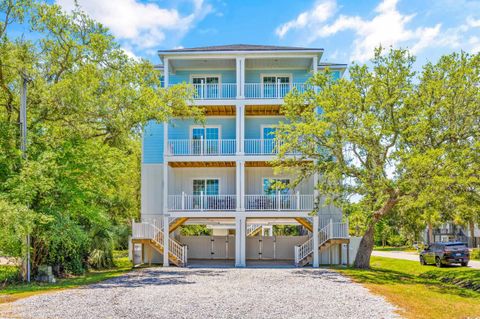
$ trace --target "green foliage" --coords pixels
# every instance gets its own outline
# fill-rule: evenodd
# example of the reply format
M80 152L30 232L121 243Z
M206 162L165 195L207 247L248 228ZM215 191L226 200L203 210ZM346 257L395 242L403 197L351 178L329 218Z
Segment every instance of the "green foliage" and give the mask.
M185 226L181 226L180 231L181 235L186 236L201 236L205 235L209 236L212 234L212 230L206 227L206 225L183 225Z
M279 157L275 164L279 169L298 168L301 172L294 185L316 173L322 176L316 186L320 193L352 213L357 227L365 230L356 262L357 267L368 268L370 254L373 247L376 224L391 217L397 221L397 233L410 241L414 241L426 224L435 224L453 219L471 222L479 219L480 209L479 177L480 131L480 91L478 85L480 78L480 55L454 54L443 57L435 64L427 64L418 78L418 85L412 67L414 59L406 50L391 50L387 52L378 48L370 66L353 64L349 69L350 79L343 78L335 82L329 72L315 74L310 82L321 90L310 90L304 93L294 92L285 97L286 103L282 109L288 121L280 126L276 137L282 141ZM303 155L294 159L285 155L294 151L300 151ZM409 234L400 234L400 227Z
M480 248L476 248L472 250L470 258L473 259L480 260Z
M33 271L40 264L52 265L57 275L83 273L88 267L99 268L111 267L113 263L112 250L116 247L126 248L130 220L138 216L140 191L140 134L144 125L150 121L162 122L174 116L191 116L201 121L202 115L198 108L190 107L188 103L193 93L192 86L181 85L165 89L161 87L160 74L149 61L130 59L119 46L107 29L90 18L78 8L67 13L58 6L36 1L5 1L1 3L0 52L0 166L0 252L12 256L24 256L26 233L31 234ZM23 160L19 151L19 134L18 125L21 76L27 74L29 79L27 99L28 119L28 158ZM22 24L33 34L17 34L10 31L12 24Z
M301 226L295 225L274 225L273 228L273 234L276 236L297 236L301 235L300 232Z
M20 274L19 270L16 266L8 265L0 265L0 288L3 288L4 285L16 282L20 279Z

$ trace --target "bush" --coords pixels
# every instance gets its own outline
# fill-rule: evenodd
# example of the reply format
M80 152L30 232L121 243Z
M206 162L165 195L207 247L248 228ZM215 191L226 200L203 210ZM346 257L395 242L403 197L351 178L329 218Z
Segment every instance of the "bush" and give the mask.
M476 259L480 260L480 248L476 248L472 250L471 255L471 259Z
M20 268L16 266L6 265L0 265L0 288L2 288L5 284L12 283L20 281Z

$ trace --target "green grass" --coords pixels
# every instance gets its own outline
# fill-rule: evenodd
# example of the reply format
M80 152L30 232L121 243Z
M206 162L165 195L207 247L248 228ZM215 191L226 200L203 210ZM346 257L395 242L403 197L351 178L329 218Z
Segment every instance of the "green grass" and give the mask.
M469 268L450 267L438 269L433 266L422 266L417 262L388 258L372 257L371 270L360 270L351 268L345 269L339 269L339 271L365 286L373 292L384 296L388 300L402 309L401 314L408 318L458 318L475 317L480 315L480 293L474 290L475 285L480 284L480 271Z
M390 246L376 246L375 245L374 250L381 251L402 251L411 252L415 252L418 251L414 248L409 246L396 247Z
M114 251L114 257L115 267L111 269L95 271L90 271L80 276L62 279L57 279L57 282L52 284L46 283L38 283L34 282L29 284L24 283L20 283L9 285L0 290L0 303L7 302L26 297L36 294L54 290L74 288L81 286L95 283L121 275L132 269L132 265L128 258L128 253L125 251Z

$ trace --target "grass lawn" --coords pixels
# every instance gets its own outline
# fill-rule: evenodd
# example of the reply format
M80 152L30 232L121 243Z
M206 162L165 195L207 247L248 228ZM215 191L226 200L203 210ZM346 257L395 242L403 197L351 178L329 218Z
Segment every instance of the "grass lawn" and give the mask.
M387 300L401 308L401 315L408 318L480 318L480 271L471 268L449 267L439 269L434 266L421 266L418 262L379 257L372 257L371 270L360 270L351 268L345 269L339 269L340 272L350 277L355 281L361 283L374 293L384 296ZM463 288L462 285L470 288ZM475 291L476 286L479 290Z
M43 283L33 283L27 284L23 283L8 285L1 290L0 291L0 303L10 302L18 299L53 290L65 289L78 287L84 285L96 283L101 281L121 275L132 269L132 265L128 258L128 253L125 251L116 251L114 254L114 260L116 267L111 269L98 271L88 271L85 275L62 279L57 279L57 282L53 284ZM1 272L4 269L0 269Z
M381 251L400 251L413 252L417 252L417 250L415 248L407 246L398 247L386 246L376 246L375 245L374 250Z

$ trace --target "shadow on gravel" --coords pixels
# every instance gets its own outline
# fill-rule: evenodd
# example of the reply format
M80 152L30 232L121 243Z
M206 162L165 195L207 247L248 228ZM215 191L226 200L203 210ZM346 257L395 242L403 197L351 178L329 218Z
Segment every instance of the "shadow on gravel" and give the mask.
M88 286L89 289L102 289L106 288L109 289L118 287L125 288L134 288L152 286L175 285L185 285L194 284L194 281L189 280L189 277L194 276L208 276L213 277L224 276L224 272L222 271L200 269L194 270L182 270L182 271L159 268L152 269L142 269L117 278L114 278L101 283Z
M323 279L337 283L350 284L351 282L348 278L336 272L322 269L311 270L305 269L300 269L292 272L292 277L297 277L314 278Z

